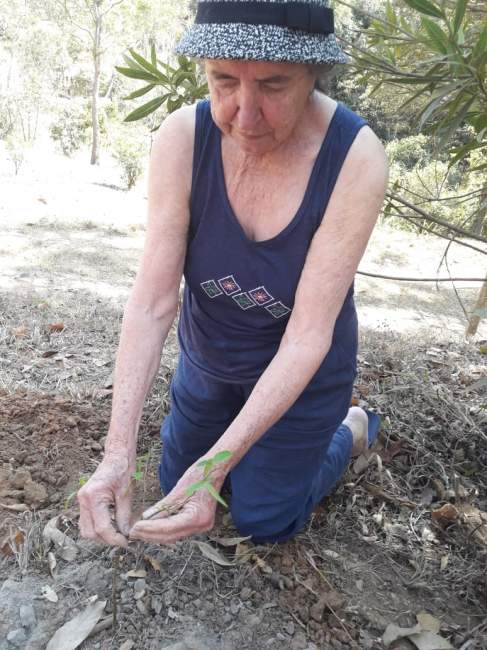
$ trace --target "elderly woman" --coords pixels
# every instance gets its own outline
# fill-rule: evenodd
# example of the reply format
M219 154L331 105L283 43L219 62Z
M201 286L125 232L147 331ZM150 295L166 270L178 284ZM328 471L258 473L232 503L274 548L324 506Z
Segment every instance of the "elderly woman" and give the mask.
M128 538L167 543L213 528L216 500L206 491L198 491L188 498L188 487L204 477L200 462L224 450L232 455L217 465L210 478L217 491L228 478L232 488L231 513L237 530L259 542L288 540L302 528L316 503L336 485L352 456L364 450L376 434L379 419L356 407L348 410L356 368L357 324L353 298L353 278L382 205L387 179L387 163L382 145L364 121L344 106L314 89L321 69L346 60L333 34L333 14L324 0L199 1L196 21L179 45L177 51L204 61L211 99L169 115L161 127L154 144L150 168L148 229L141 267L125 311L116 367L113 406L104 459L89 482L79 491L81 534L113 545L126 545ZM137 431L146 394L157 371L164 342L177 313L181 275L186 281L179 324L180 360L171 387L172 407L162 427L163 450L159 476L166 498L144 514L143 519L131 524L131 477L135 468ZM111 520L110 505L115 507L115 524Z

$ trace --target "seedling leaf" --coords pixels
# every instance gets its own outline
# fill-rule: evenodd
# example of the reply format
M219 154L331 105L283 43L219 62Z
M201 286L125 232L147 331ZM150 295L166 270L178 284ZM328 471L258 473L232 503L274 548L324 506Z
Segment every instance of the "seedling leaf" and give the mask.
M210 482L207 486L206 488L212 497L221 504L225 507L229 507L225 501Z

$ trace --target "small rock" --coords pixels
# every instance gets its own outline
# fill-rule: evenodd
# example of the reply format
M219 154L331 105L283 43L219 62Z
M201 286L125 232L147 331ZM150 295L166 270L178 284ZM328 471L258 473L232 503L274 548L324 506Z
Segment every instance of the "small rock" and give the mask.
M103 447L102 446L99 442L93 441L90 445L91 449L94 451L102 451Z
M334 634L337 639L342 643L347 645L350 641L350 636L344 630L340 629L336 630L334 630Z
M164 604L168 607L174 602L175 598L175 590L171 588L164 595Z
M21 605L19 613L22 627L28 628L36 626L37 621L34 609L30 603L26 605Z
M121 592L120 596L122 603L129 601L132 595L131 590L127 589L125 589Z
M154 612L158 615L162 610L162 600L158 597L154 596L151 600L151 607Z
M322 621L324 610L325 610L326 602L323 595L315 604L311 606L309 612L312 619L318 622Z
M240 609L240 605L237 601L233 600L232 600L230 604L230 610L231 612L234 616L237 615Z
M295 632L295 626L293 622L292 621L288 623L287 623L285 627L285 631L291 636L293 636Z
M10 477L10 482L11 486L15 489L23 489L25 485L28 481L33 481L30 472L26 469L20 468L13 472L13 473Z
M227 613L224 614L222 619L223 621L223 623L227 624L231 622L232 622L232 618L231 614L227 612Z
M134 598L137 600L141 599L145 594L147 585L146 586L146 581L142 579L137 579L134 583L133 590L134 588Z
M285 588L284 577L281 575L277 573L272 573L269 577L270 581L277 589L282 590Z
M247 587L243 587L241 591L240 596L243 601L249 600L251 596L251 589Z
M307 644L307 640L305 635L300 629L296 634L291 642L290 646L291 650L303 650L306 648Z
M27 639L26 635L23 629L19 628L10 632L7 636L7 641L11 644L17 647L25 647L25 642L26 644Z
M128 639L120 646L119 650L131 650L134 648L135 644L134 640Z
M59 503L62 499L62 494L59 492L54 492L49 499L49 503L53 505Z
M142 600L138 599L136 603L137 608L142 615L146 616L148 615L148 611L145 605Z
M31 481L27 481L24 486L24 499L25 503L35 508L40 506L46 503L48 496L47 492L45 488L42 484Z

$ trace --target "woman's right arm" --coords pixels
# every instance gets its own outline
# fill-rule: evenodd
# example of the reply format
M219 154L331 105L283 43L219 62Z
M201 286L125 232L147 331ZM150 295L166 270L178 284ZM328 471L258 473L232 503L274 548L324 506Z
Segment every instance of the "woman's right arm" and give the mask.
M145 399L159 367L163 345L177 312L180 285L184 264L189 223L189 200L191 185L194 138L195 107L183 109L169 116L158 131L152 150L149 175L148 202L148 220L145 245L139 271L125 309L115 368L112 412L103 460L90 480L78 493L80 508L80 528L82 536L110 544L126 545L125 535L130 527L131 499L131 477L135 470L137 434ZM117 526L123 534L117 533L110 521L110 505L115 507Z

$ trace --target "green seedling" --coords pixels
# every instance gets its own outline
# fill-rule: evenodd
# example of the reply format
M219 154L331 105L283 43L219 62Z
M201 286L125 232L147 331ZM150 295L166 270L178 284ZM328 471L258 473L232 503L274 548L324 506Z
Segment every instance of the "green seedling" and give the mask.
M170 515L174 514L181 510L184 506L195 493L200 491L205 490L211 495L213 499L220 503L225 507L228 507L227 503L215 489L211 481L213 472L218 464L227 460L232 456L232 452L227 451L223 451L218 453L212 458L203 460L199 462L197 466L203 468L203 478L189 486L186 490L187 498L180 502L169 505L163 504L158 505L147 519L150 519L160 512L166 512Z
M194 483L187 488L186 492L189 498L198 491L205 490L217 501L226 507L228 507L227 503L215 489L211 482L211 476L216 465L229 459L232 454L228 451L223 451L216 454L213 458L205 460L199 462L197 466L204 468L203 479Z
M70 493L66 498L64 504L64 509L68 509L77 493L79 489L85 485L88 481L90 477L89 475L82 475L79 477L78 484L78 489Z
M137 482L142 480L146 466L148 462L149 458L149 454L147 453L136 458L136 470L132 476L132 479Z

